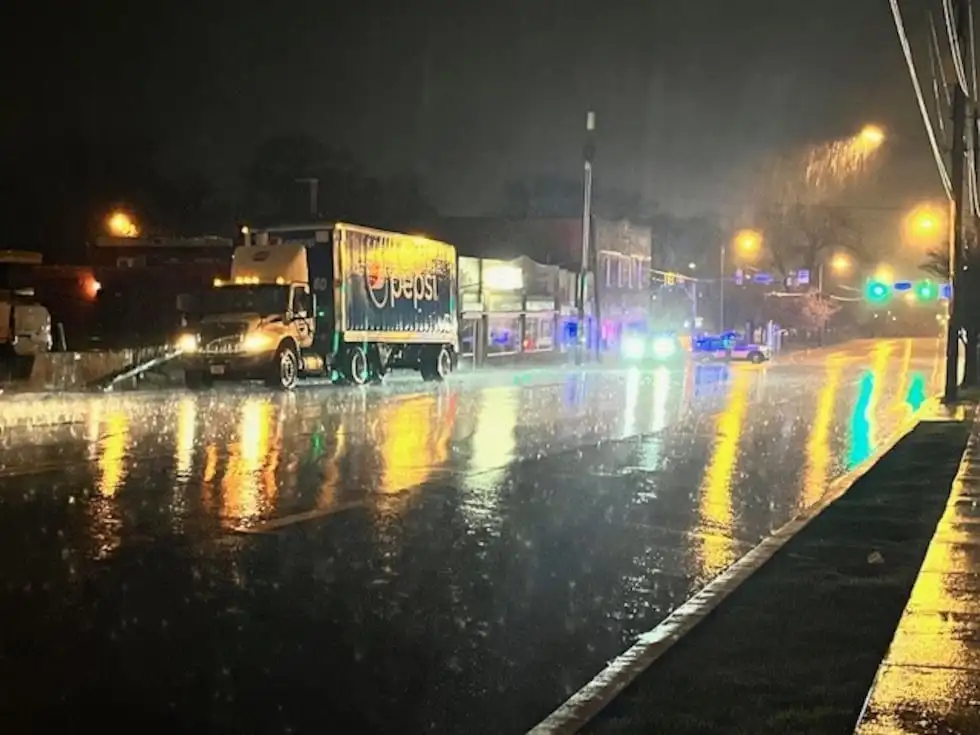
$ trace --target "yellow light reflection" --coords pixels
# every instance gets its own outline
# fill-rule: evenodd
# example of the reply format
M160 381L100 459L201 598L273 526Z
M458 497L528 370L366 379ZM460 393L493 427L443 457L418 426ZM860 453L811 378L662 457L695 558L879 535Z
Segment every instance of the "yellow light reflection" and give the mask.
M347 446L346 432L342 423L338 423L333 434L333 449L325 459L325 467L317 502L319 508L329 507L335 504L337 499L337 493L340 483L340 462L346 452Z
M205 510L209 512L214 512L214 499L213 495L214 485L214 481L217 473L218 459L217 445L213 442L209 442L205 449L205 463L202 480L202 504Z
M819 501L826 489L832 455L829 439L831 426L833 422L844 362L841 358L832 355L828 357L823 385L818 398L813 424L806 446L802 507L807 508Z
M513 461L516 448L516 427L519 415L519 401L517 392L509 388L493 388L483 392L478 411L476 425L470 439L472 449L469 465L470 471L481 473L494 469L501 469Z
M514 459L517 446L516 431L520 409L519 392L510 388L496 388L484 391L476 415L476 424L469 440L471 452L467 475L462 486L466 493L466 499L460 509L464 516L472 525L482 525L489 519L499 518L496 510L503 478L507 471L507 467Z
M886 378L894 345L891 341L876 344L873 353L871 370L872 376L872 387L866 414L869 428L868 432L869 442L872 451L878 447L878 422L876 413L884 382Z
M275 418L272 403L259 398L248 398L243 405L237 440L229 449L228 467L222 482L222 516L226 523L237 524L244 519L253 519L270 510L276 491L275 482L270 486L261 480L266 480L263 470L270 448L271 427Z
M427 481L436 467L447 460L455 415L456 398L453 394L441 411L436 394L400 397L388 403L380 410L376 426L381 435L379 443L381 466L378 490L382 495L393 495L417 487Z
M190 479L193 461L193 452L196 439L197 407L196 401L191 397L185 397L180 400L178 407L175 446L175 453L176 475L179 482L184 483Z
M710 579L729 566L737 556L733 534L734 511L732 505L732 477L737 465L739 444L749 405L749 392L754 374L747 370L735 370L732 374L732 382L725 409L719 416L716 422L715 432L717 437L705 473L699 494L700 548L700 560L703 578Z
M106 433L99 443L99 458L98 462L100 473L98 488L101 495L108 498L115 496L125 478L126 472L125 460L127 447L129 440L129 418L122 411L113 411L106 420Z

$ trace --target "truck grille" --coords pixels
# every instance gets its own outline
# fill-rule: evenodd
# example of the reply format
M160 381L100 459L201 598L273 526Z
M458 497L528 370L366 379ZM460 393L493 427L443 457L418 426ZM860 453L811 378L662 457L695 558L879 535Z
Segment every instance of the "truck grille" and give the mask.
M203 343L200 351L207 354L232 354L241 351L242 336L237 334L236 335L220 337Z

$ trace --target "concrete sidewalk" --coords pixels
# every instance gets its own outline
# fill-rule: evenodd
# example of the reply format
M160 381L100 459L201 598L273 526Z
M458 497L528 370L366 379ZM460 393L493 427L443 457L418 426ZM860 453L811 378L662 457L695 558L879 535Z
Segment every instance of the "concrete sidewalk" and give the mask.
M860 735L899 735L905 733L974 735L980 732L980 423L975 423L948 501L887 654L880 667L856 732Z

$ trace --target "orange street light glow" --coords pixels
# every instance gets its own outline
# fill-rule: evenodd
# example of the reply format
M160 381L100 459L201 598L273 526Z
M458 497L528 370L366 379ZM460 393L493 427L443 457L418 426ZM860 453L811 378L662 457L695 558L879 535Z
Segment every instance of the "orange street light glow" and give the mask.
M762 243L762 234L753 230L742 230L735 236L735 245L738 252L743 255L754 255L760 250Z
M885 134L882 128L876 125L872 125L868 124L862 129L859 135L860 139L866 144L870 146L876 147L882 144L885 139Z
M109 216L107 220L107 228L110 234L116 237L135 238L139 236L139 231L138 227L131 217L127 213L120 211L116 211Z
M830 263L831 268L835 273L842 274L848 273L852 268L853 264L851 260L846 254L838 254L834 255Z

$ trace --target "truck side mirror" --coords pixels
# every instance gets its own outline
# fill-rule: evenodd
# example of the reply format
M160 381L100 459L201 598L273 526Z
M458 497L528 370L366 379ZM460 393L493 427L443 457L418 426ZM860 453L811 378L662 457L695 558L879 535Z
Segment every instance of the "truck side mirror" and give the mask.
M292 310L294 318L307 318L310 311L310 297L307 292L298 290L294 292Z

